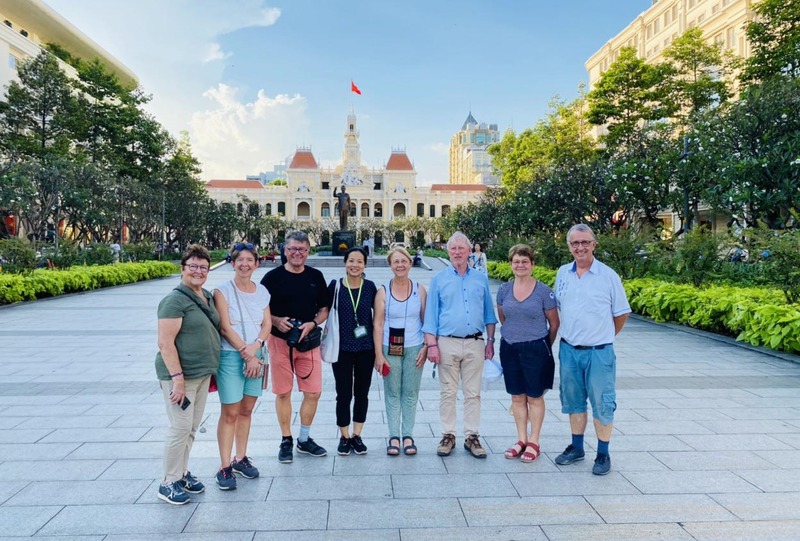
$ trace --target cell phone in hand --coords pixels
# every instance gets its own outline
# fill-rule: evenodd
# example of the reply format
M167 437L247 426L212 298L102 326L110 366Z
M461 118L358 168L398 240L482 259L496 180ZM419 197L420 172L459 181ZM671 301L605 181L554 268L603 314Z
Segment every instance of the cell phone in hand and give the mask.
M189 399L185 395L184 399L180 405L180 406L182 410L186 410L188 408L191 403Z
M381 371L381 375L385 377L388 376L391 370L390 366L387 362L382 365Z

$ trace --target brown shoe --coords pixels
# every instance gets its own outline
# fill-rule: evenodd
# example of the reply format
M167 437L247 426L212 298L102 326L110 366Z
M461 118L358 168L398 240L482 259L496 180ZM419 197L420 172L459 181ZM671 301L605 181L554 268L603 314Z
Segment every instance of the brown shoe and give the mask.
M452 434L444 434L437 448L437 456L446 456L450 455L455 445L455 436Z
M487 453L481 445L478 434L471 435L465 440L464 447L467 450L476 458L487 458Z

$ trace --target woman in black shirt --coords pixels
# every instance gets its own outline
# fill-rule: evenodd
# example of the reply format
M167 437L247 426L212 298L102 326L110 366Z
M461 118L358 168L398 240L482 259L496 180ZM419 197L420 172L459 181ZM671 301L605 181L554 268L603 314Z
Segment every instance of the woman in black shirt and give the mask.
M356 247L347 251L344 257L346 276L339 283L339 292L337 302L340 344L338 360L332 365L336 386L336 409L337 425L340 430L339 455L349 455L352 450L357 454L367 454L367 447L360 438L368 407L368 398L375 358L373 339L373 306L377 290L374 282L363 278L367 257L363 249ZM328 287L331 308L333 303L337 283L334 279ZM352 420L353 424L352 437L350 432L351 414L349 409L353 401Z

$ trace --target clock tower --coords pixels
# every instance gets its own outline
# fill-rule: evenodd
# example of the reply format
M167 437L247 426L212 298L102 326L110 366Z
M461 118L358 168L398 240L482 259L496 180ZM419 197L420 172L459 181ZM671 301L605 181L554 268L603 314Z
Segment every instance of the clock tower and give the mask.
M347 185L360 185L364 182L361 176L361 161L360 146L358 141L359 135L356 116L352 107L347 117L347 121L346 130L344 136L345 140L345 144L343 152L343 165L342 184Z

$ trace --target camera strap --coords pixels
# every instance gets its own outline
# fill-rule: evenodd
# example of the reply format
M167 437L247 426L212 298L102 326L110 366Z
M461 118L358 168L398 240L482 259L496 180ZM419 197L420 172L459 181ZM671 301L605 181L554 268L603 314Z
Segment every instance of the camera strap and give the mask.
M306 376L301 376L297 373L295 369L293 357L293 353L295 348L293 346L289 346L289 357L291 369L294 374L300 379L305 380L309 378L313 372L314 365L313 362L313 357L312 359L311 368L309 372Z

